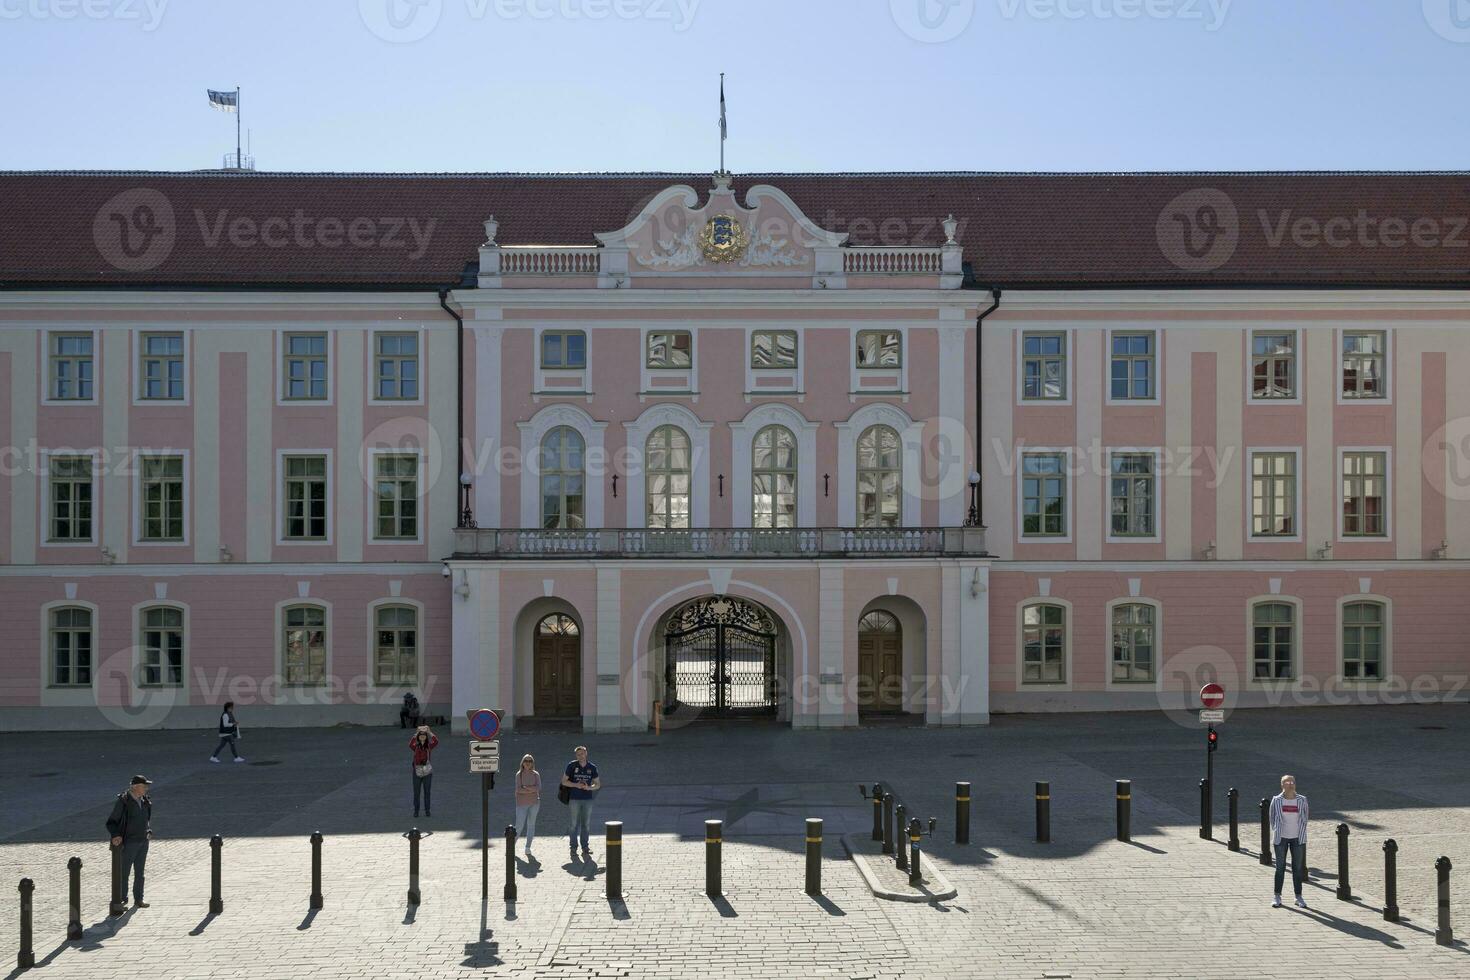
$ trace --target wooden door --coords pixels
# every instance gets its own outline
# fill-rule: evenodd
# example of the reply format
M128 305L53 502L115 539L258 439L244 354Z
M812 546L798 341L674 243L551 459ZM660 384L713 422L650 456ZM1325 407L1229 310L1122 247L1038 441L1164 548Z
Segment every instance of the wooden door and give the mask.
M901 636L889 633L866 633L859 636L859 659L860 689L867 703L859 707L874 712L896 712L902 710L902 653Z
M534 650L534 690L533 707L534 715L539 718L578 718L581 714L580 639L578 635L551 635L541 634L536 636Z

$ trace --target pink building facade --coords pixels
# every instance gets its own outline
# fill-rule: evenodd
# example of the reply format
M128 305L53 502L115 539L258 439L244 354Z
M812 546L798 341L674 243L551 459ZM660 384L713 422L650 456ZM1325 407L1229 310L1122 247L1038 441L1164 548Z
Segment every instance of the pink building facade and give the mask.
M1160 214L1202 178L1057 179L1001 175L411 178L268 175L11 175L0 182L23 207L0 243L0 428L7 451L0 493L0 586L9 633L0 727L204 726L229 699L256 725L392 724L409 690L435 715L496 706L510 725L557 719L597 731L635 731L715 717L753 717L801 728L850 727L899 716L928 725L982 725L996 712L1185 709L1204 680L1223 680L1234 706L1463 700L1470 671L1465 464L1470 405L1454 383L1470 312L1453 254L1272 251L1243 220L1230 257L1208 269L1172 253ZM1429 177L1389 176L1349 186L1322 176L1215 180L1228 200L1343 210L1367 195L1405 212L1442 194Z

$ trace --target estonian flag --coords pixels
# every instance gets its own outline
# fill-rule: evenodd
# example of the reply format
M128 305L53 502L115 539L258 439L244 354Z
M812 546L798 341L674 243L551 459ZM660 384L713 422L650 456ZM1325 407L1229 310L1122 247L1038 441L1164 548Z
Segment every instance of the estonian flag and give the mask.
M726 102L724 90L724 76L722 73L720 88L720 129L722 142L727 138L728 134L726 108Z
M207 90L210 105L224 112L238 112L238 91L225 91Z

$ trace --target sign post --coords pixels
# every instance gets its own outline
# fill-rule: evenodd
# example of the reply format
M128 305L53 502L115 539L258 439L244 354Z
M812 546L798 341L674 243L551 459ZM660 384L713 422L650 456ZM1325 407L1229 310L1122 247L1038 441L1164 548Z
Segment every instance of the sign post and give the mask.
M1218 736L1214 727L1215 723L1224 721L1222 707L1225 696L1225 689L1219 683L1208 683L1201 688L1199 698L1205 710L1201 710L1201 721L1207 725L1207 758L1204 801L1200 833L1202 839L1212 839L1213 811L1213 757L1218 745Z
M488 866L489 802L490 792L494 787L494 774L498 771L499 753L499 744L496 740L500 730L500 721L495 711L487 708L468 710L467 718L472 739L470 743L470 772L481 772L482 806L482 901L488 901Z

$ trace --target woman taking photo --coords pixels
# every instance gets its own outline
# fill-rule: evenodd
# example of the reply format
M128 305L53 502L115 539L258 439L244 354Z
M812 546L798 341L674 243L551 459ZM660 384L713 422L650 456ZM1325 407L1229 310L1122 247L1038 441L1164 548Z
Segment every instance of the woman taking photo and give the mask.
M522 757L520 767L515 776L515 798L516 812L515 821L517 832L524 840L526 860L532 860L531 848L537 817L539 813L541 780L532 755L527 754Z
M414 817L419 817L421 794L425 816L432 817L431 791L433 771L431 761L431 752L439 745L439 740L427 725L419 725L409 744L412 755Z

